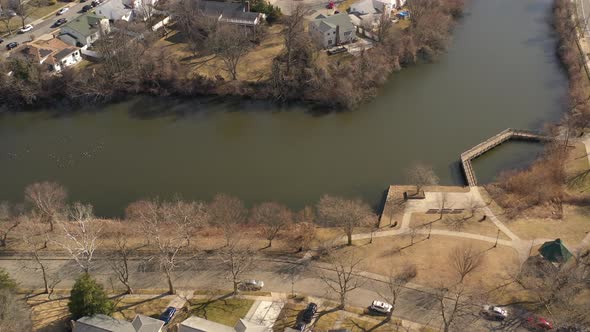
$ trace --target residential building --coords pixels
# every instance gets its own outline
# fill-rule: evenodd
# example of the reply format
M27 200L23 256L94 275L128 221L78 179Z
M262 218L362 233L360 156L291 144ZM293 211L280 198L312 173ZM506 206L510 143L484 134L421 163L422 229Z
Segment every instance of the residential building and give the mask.
M48 70L58 72L62 70L63 68L77 64L78 62L82 60L80 49L77 47L69 45L57 38L54 38L49 40L39 40L19 46L11 52L11 57L21 57L38 64L46 65Z
M109 316L98 314L100 315L89 316L83 317L74 322L73 332L162 332L164 324L163 321L142 315L137 315L131 323L124 320L120 320Z
M103 16L98 15L91 13L86 13L76 18L62 26L59 37L60 39L69 44L85 48L92 44L102 36L108 34L110 30L109 20Z
M131 323L123 320L119 320L109 316L99 314L92 316L86 316L79 319L74 323L73 332L137 332Z
M179 324L178 332L269 332L272 330L265 326L259 325L244 319L239 320L234 328L194 316L192 316Z
M136 332L161 332L163 329L164 321L150 317L138 314L132 322L132 324Z
M199 6L204 16L209 17L218 21L228 23L246 26L255 26L261 23L262 15L263 14L250 11L249 2L241 3L228 2L210 1L200 1Z
M319 45L324 48L329 48L337 45L349 43L356 40L355 29L347 13L340 13L330 16L319 15L309 24L309 32L313 40Z
M94 10L97 15L103 16L110 21L118 21L116 20L130 21L133 13L133 9L124 4L122 0L111 0L104 2L98 6Z

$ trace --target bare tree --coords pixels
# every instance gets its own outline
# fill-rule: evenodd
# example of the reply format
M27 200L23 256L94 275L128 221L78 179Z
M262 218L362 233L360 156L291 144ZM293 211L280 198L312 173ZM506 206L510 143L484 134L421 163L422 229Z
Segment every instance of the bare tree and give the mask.
M328 195L324 195L317 205L318 216L321 221L330 226L337 227L341 227L347 238L347 244L352 246L352 235L356 227L367 226L372 222L376 221L375 216L368 204L365 203L358 199L353 200L349 200L342 198Z
M388 314L388 320L391 320L396 303L399 298L403 288L405 284L406 284L416 277L417 273L416 266L412 264L407 263L402 266L402 270L398 272L394 271L393 264L387 276L386 285L386 291L377 294L394 307Z
M11 19L12 21L13 16L9 14L6 10L2 10L0 13L0 21L5 25L6 29L6 31L10 34L12 34L12 30L10 24Z
M479 267L480 267L483 261L483 253L477 251L474 247L470 246L458 246L452 251L450 259L451 259L451 265L454 271L458 274L460 279L459 282L462 283L465 277Z
M98 240L102 231L100 226L94 216L92 205L77 202L68 208L69 221L59 221L63 234L61 237L53 241L68 252L73 259L81 268L86 273L90 273L93 256L95 251L98 246Z
M229 246L239 235L238 230L241 224L243 224L247 217L247 210L241 200L235 197L223 194L217 194L209 206L209 210L211 218L211 222L222 229L226 242L225 246Z
M281 230L289 226L293 218L292 212L285 206L275 202L265 202L267 203L262 203L256 206L252 209L251 216L252 221L262 226L262 233L269 242L267 247L272 247L272 242Z
M231 24L220 24L208 37L207 42L208 48L219 57L220 57L225 65L225 69L230 75L232 80L236 80L238 77L238 71L237 67L242 59L248 52L252 46L252 42L250 40L252 32L249 28Z
M203 202L197 201L187 202L178 198L170 202L166 202L162 203L162 209L165 219L181 226L183 230L187 232L186 236L189 246L191 242L191 238L195 236L196 232L206 225L209 221L210 216L207 209L207 205Z
M22 26L23 28L26 24L26 19L35 12L35 7L40 6L41 2L40 0L11 0L10 4L10 8L20 17Z
M291 72L291 68L293 53L295 49L299 43L300 36L305 35L305 18L305 8L302 4L298 4L294 9L289 16L285 17L285 28L283 32L285 43L286 73L288 76Z
M170 11L175 19L176 24L181 32L183 33L192 52L196 55L198 51L204 49L206 40L208 36L214 28L217 23L216 20L203 15L202 9L200 1L184 0L180 0L171 5Z
M164 218L166 214L162 203L155 199L140 201L131 204L126 211L128 218L139 222L144 236L156 250L156 255L152 258L156 259L166 277L170 294L175 294L175 290L172 277L179 260L178 253L189 245L189 235L186 229L186 224L180 222L176 219L168 220Z
M331 269L326 271L321 271L319 275L320 279L327 285L327 288L338 295L341 310L345 306L347 295L349 292L362 286L364 280L359 277L358 274L361 270L361 266L363 259L353 250L349 250L330 257Z
M448 208L448 201L449 201L447 192L440 192L438 193L437 194L437 203L439 210L439 219L437 220L442 220L445 212L444 210Z
M429 185L438 185L439 179L434 172L431 166L419 163L414 163L407 171L408 182L416 186L416 196L420 193L423 187Z
M19 226L23 219L22 213L22 209L18 206L12 205L8 202L4 201L5 202L0 202L0 232L1 230L0 239L0 247L6 247L9 234L15 230Z
M469 307L465 290L462 284L459 284L456 288L450 289L441 285L436 291L435 296L439 304L439 309L440 307L444 332L448 332L457 330L461 330L462 323L461 320L472 312L472 308Z
M225 267L226 273L228 277L232 282L233 286L233 293L234 295L238 294L240 282L243 275L253 270L255 266L255 257L253 252L249 249L244 249L238 248L235 244L225 248L220 251L219 255Z
M128 234L124 232L117 232L112 238L114 242L114 249L111 257L109 261L111 267L115 273L118 279L126 288L126 294L133 294L133 289L130 283L130 274L129 263L130 257L134 254L137 249L138 248L130 243Z
M34 183L25 188L25 202L26 202L32 205L34 211L40 219L41 221L49 223L50 227L50 231L54 231L54 224L59 215L62 213L66 206L67 192L65 188L58 183L45 181L45 182Z
M47 234L41 231L37 226L37 225L29 221L28 223L23 223L21 231L19 233L25 248L29 252L42 276L44 287L44 292L49 295L50 291L50 281L47 264L42 258L40 252L46 247L45 245L47 241Z

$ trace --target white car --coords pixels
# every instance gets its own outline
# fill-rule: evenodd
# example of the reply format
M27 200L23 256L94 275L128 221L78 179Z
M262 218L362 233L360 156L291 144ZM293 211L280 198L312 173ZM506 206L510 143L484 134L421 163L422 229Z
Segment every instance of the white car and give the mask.
M20 33L25 33L31 31L33 29L33 25L29 24L26 25L20 29Z
M245 280L241 281L240 285L240 289L242 290L251 291L256 291L261 290L264 286L264 282L260 280L250 279L249 280Z
M496 306L488 305L484 305L480 313L485 317L489 319L498 320L503 320L507 318L508 314L507 310Z
M69 9L68 7L63 7L65 8L61 8L57 13L57 15L62 15L66 13Z
M393 306L390 304L385 302L374 300L369 308L369 309L376 312L384 314L388 314L393 310Z

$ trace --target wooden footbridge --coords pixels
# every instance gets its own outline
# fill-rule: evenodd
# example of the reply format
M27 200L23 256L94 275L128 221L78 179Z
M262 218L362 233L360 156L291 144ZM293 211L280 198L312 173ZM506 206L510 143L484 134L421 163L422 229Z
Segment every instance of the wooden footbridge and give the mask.
M472 160L499 145L509 140L527 140L541 142L552 141L555 138L531 131L525 130L520 130L509 128L482 142L461 154L461 162L469 186L477 186L477 179L472 166Z

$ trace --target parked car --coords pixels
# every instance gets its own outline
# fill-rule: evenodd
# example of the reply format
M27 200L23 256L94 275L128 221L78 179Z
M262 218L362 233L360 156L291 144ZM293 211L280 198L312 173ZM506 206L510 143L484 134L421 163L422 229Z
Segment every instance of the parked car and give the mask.
M91 5L85 5L84 7L83 5L82 12L87 12L93 8Z
M66 23L67 23L67 19L63 18L61 18L57 20L53 25L54 27L58 27Z
M1 45L4 41L1 37L0 39L0 43Z
M334 1L331 1L327 4L326 8L328 9L332 9L336 6L335 5Z
M25 33L31 31L33 29L33 25L29 24L26 25L19 30L20 33Z
M18 42L11 42L6 45L7 50L10 50L15 48L19 45Z
M346 47L340 46L338 47L332 48L327 51L328 56L329 55L332 55L345 52L347 51Z
M488 305L484 305L479 313L483 316L488 319L497 320L503 320L507 318L508 314L507 310L496 306Z
M170 322L174 316L177 310L177 309L173 307L169 307L160 315L159 320L160 320L164 321L165 325L170 323Z
M374 300L369 308L369 310L382 314L388 314L393 310L393 306L391 304L384 302L375 300L375 302Z
M17 16L17 13L13 10L8 10L8 16L13 17Z
M300 320L306 324L312 323L311 322L318 308L317 304L313 303L310 303L304 311Z
M303 322L302 321L298 322L295 326L294 329L301 332L305 331L306 326L308 326Z
M69 9L68 7L63 7L65 8L61 8L58 12L57 10L57 15L62 15L66 13Z
M540 330L549 330L553 329L553 324L544 318L539 316L532 315L528 317L527 317L525 322L525 326L526 326L533 329Z
M264 286L264 282L260 280L250 279L249 280L245 280L241 281L240 285L240 289L248 291L256 291L261 290Z

